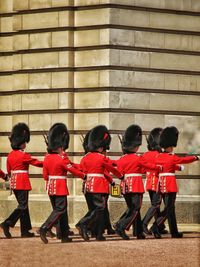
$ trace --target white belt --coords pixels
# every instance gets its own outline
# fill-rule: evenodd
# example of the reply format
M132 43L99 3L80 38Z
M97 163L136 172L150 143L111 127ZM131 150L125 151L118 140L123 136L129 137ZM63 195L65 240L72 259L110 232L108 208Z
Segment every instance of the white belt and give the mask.
M12 170L11 173L13 174L24 173L28 173L28 170Z
M125 179L129 177L142 177L142 174L140 173L128 173L130 174L125 174L124 177Z
M104 178L104 175L103 174L95 173L89 173L88 172L87 177L100 177Z
M159 177L166 176L175 176L175 173L161 173L160 172Z
M56 176L52 175L50 175L48 176L49 180L52 179L56 179L54 180L61 179L67 179L67 176L60 176L54 175Z

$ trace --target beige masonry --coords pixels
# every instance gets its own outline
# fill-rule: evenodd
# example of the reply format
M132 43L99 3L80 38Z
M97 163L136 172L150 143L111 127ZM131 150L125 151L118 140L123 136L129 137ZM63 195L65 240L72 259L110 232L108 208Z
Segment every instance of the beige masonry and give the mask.
M122 154L119 140L117 134L123 134L124 130L132 123L139 124L145 133L156 127L163 127L174 125L180 130L180 136L179 143L175 151L179 153L185 153L198 154L200 150L200 111L199 107L200 99L200 65L199 61L200 45L200 18L194 12L200 12L200 1L190 0L68 0L0 0L0 30L2 34L0 42L0 168L6 171L6 154L10 151L9 136L12 126L20 121L28 124L31 130L31 140L27 147L28 152L33 153L35 157L42 159L46 152L46 147L42 134L47 131L55 122L62 122L66 124L71 133L69 152L71 160L78 163L83 155L83 151L81 138L87 131L98 124L105 124L112 132L112 142L110 151L115 159ZM183 175L185 179L178 180L179 186L180 215L177 221L197 223L198 219L197 203L200 195L199 188L200 164L197 162L185 167L185 171L177 175ZM35 211L45 210L47 206L47 199L45 189L45 184L42 178L42 169L30 167L31 181L33 189L31 193L30 204L33 224L39 224L44 218L45 213ZM82 181L78 179L69 179L68 185L72 197L69 201L69 216L70 222L73 226L87 209L82 194ZM110 202L112 220L116 220L123 208L123 201L115 201ZM9 192L4 192L5 196L0 208L0 221L6 212L2 213L3 206L9 207L13 204L9 197ZM142 213L149 205L148 198L145 193ZM143 142L139 152L146 152L146 140L143 134ZM40 201L33 201L40 193ZM189 216L192 208L194 216ZM85 8L77 9L80 5ZM135 6L141 7L139 11Z

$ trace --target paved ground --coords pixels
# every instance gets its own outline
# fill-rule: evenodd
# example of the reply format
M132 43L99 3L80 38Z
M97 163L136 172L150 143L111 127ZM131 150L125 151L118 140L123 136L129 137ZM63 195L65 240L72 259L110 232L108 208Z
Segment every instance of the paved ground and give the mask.
M164 267L167 266L172 266L181 267L185 266L200 267L200 236L199 227L183 227L179 229L185 231L184 238L180 239L171 239L170 235L167 235L159 240L149 237L145 240L138 240L132 237L130 241L124 241L115 235L111 236L106 236L108 241L102 242L98 242L93 239L89 242L84 242L76 232L72 243L63 244L55 238L53 239L49 239L49 243L46 245L42 243L39 237L29 238L19 238L19 230L16 226L11 232L14 238L10 239L5 239L3 236L2 230L0 230L0 266L3 267L46 266L53 266L96 267L100 266L105 267L154 266Z

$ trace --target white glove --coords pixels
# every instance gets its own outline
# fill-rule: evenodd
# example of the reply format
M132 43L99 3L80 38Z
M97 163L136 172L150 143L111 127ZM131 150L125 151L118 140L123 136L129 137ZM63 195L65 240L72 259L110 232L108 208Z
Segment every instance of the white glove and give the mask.
M180 165L180 171L184 171L185 167L182 165Z

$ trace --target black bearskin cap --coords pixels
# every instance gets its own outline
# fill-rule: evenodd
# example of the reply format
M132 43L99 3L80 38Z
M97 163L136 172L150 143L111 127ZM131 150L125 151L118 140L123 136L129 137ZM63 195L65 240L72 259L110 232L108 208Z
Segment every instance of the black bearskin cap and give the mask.
M83 140L83 141L82 145L85 153L86 154L89 152L88 145L89 133L90 135L91 130L89 130L86 134Z
M155 128L151 130L147 139L147 146L148 150L152 151L157 150L159 152L161 152L161 148L159 144L160 140L160 136L162 129L163 128Z
M65 151L68 147L69 143L69 134L66 125L62 123L55 123L50 129L48 135L48 152L50 153L54 150L55 150L60 147L62 147Z
M122 139L122 149L124 153L129 153L131 149L132 149L136 147L141 145L142 143L142 128L141 130L140 126L136 125L133 124L128 127L125 132Z
M10 139L12 149L20 149L20 146L25 143L28 143L30 140L30 131L28 126L24 123L19 123L15 125L14 125L12 129L11 136L9 137L9 141Z
M96 151L97 149L102 147L104 150L108 150L110 149L111 137L109 132L106 126L102 125L99 125L91 129L88 139L88 151Z
M161 132L160 139L160 146L163 148L167 148L172 146L175 147L177 146L177 144L179 132L177 128L173 126L169 127L167 127Z

